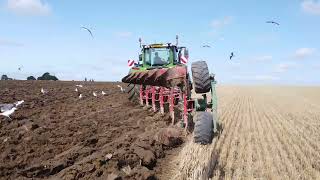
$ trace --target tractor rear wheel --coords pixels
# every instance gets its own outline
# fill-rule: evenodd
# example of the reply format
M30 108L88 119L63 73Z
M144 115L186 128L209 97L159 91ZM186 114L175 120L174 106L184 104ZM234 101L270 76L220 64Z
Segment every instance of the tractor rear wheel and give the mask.
M206 93L210 91L211 87L211 83L209 71L207 64L205 61L199 61L192 63L191 69L194 87L196 93Z
M130 94L129 95L128 99L133 102L136 101L140 100L139 99L140 90L140 86L138 85L133 84L129 84L126 89L126 93Z
M211 143L213 138L213 117L211 113L207 112L196 112L195 116L193 118L195 122L194 131L194 142L197 143L205 145Z

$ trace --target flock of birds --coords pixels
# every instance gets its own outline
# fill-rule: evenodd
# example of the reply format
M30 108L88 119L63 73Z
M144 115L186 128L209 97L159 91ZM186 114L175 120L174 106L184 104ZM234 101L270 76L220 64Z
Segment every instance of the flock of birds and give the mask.
M82 29L88 32L92 38L94 38L93 31L91 29L84 26L81 26L81 30ZM265 22L269 24L273 24L279 26L280 26L280 23L279 23L275 21L267 21ZM200 47L205 48L211 48L212 46L208 44L204 44ZM229 58L229 60L231 60L235 57L234 52L231 52ZM21 66L17 69L20 71L22 70L23 66Z
M92 30L86 27L82 26L81 28L89 32L90 35L93 39L94 37L92 31ZM207 44L203 45L202 44L202 48L211 48L211 46ZM265 23L272 23L277 25L281 25L279 23L272 21L268 21ZM231 52L229 59L231 60L234 56L234 52Z
M9 119L10 120L12 120L10 116L17 110L19 106L23 104L26 101L22 100L21 101L13 102L15 103L0 104L0 116L3 116ZM76 85L75 91L79 94L79 99L82 99L84 97L82 93L81 94L78 88L83 88L83 85ZM49 91L43 88L41 88L40 92L44 95L45 95L49 93ZM125 90L122 86L118 85L116 86L121 89L120 90L123 94L125 91ZM94 97L98 97L98 93L95 91L94 90L92 94ZM101 91L102 96L108 95L107 94L105 91Z
M280 23L273 21L266 21L266 23L270 24L274 24L275 25L280 26ZM200 47L204 48L211 48L211 46L207 44L205 44ZM233 60L231 59L235 57L234 52L231 52L229 58L231 60Z
M11 121L10 115L14 113L18 108L20 105L24 103L24 100L20 101L18 101L14 103L10 104L0 104L0 108L1 112L0 115L9 118ZM76 87L75 91L78 92L79 96L78 95L79 99L82 99L84 97L82 93L79 93L78 87L79 88L83 88L83 85L76 85ZM92 30L86 27L82 26L81 28L89 32L90 35L93 39L94 37L92 31ZM280 23L273 21L266 21L266 23L273 24L279 26L280 24ZM41 93L43 94L47 94L48 92L49 91L42 88L41 89ZM229 58L231 60L235 57L234 52L231 52ZM205 44L200 47L204 48L211 48L211 46L207 44ZM94 97L98 97L98 93L95 91L94 90L92 94ZM125 92L125 89L124 89L119 85L116 86L119 87L121 91L121 92ZM103 91L102 92L101 90L101 93L104 97L107 93ZM22 66L18 68L18 69L20 72L23 67Z

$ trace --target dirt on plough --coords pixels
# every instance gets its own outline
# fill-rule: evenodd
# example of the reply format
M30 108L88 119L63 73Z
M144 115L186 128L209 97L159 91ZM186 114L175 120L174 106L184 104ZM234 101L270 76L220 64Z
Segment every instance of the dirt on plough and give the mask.
M166 164L162 161L168 155L175 154L183 142L182 132L177 128L168 128L171 121L168 116L162 116L138 105L128 102L126 94L121 92L117 85L126 86L120 83L91 83L67 82L20 81L0 81L0 103L12 103L19 100L25 101L12 116L12 121L0 116L0 179L23 179L27 178L66 179L156 179L158 174ZM176 136L168 138L165 134L169 131ZM41 94L40 88L48 90L48 94ZM83 84L84 87L77 87L79 92L75 91L77 84ZM93 90L97 93L99 97L93 97ZM79 99L79 93L83 94L83 98ZM101 94L102 89L107 95Z

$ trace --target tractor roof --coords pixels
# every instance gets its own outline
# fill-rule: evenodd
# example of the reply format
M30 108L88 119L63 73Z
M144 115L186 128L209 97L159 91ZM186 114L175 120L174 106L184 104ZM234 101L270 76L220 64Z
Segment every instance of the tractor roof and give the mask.
M173 45L170 43L159 43L157 44L143 45L143 48L158 48L171 47L175 47L175 45Z

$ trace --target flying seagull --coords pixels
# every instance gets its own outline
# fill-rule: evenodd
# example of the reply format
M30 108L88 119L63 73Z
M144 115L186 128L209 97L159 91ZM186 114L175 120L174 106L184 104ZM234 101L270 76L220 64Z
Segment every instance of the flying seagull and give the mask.
M274 21L267 21L266 23L274 24L279 26L280 24Z
M107 92L106 94L103 90L101 93L103 96L107 94Z
M234 53L232 52L231 51L230 60L234 57Z
M211 48L211 46L209 45L204 45L201 47L206 48Z
M18 110L16 109L18 108L14 107L13 108L2 113L0 113L1 116L4 116L10 119L11 120L12 120L10 116L12 114L16 111L14 110Z
M87 30L90 34L93 39L93 35L91 30L83 26L80 28Z
M17 69L20 71L22 70L23 66L21 66Z

